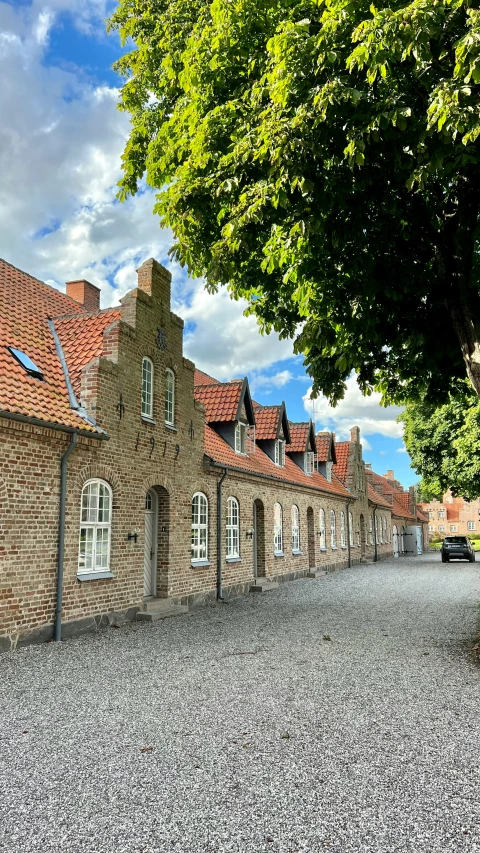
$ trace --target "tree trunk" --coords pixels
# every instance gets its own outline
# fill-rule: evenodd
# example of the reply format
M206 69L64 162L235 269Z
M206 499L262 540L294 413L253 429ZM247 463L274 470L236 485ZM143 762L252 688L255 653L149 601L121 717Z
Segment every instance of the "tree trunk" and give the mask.
M478 397L480 398L480 299L479 288L472 279L476 232L480 209L480 174L460 176L455 198L446 216L446 221L443 233L443 244L439 248L445 288L445 301L452 320L453 329L458 340L465 364L468 377Z

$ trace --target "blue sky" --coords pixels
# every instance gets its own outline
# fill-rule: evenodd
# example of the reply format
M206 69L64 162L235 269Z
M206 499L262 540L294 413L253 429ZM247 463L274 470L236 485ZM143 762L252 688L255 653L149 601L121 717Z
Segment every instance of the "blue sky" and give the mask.
M334 430L340 439L348 437L350 427L359 424L364 444L364 456L380 474L391 468L406 487L417 480L403 446L400 426L395 422L399 409L379 407L378 395L363 399L352 376L345 398L334 411L323 398L312 403L309 398L310 383L300 358L293 355L292 342L259 336L253 318L244 318L241 303L231 301L224 290L213 296L204 291L201 281L188 279L186 273L167 259L172 234L161 230L152 214L153 194L145 186L135 198L122 205L115 199L122 150L128 133L128 118L116 109L120 80L110 67L121 52L117 34L106 35L104 21L114 4L107 0L0 0L0 114L9 118L0 124L0 257L61 289L65 281L83 276L102 288L102 308L113 304L136 283L135 268L151 255L170 267L173 277L173 309L186 319L185 351L199 367L223 380L248 374L255 399L266 404L285 400L290 420L305 420L311 413L318 427Z

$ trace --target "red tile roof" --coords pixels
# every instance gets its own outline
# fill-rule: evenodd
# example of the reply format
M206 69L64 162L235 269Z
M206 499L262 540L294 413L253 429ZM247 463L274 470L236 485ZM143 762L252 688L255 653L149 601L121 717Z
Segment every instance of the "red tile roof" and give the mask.
M333 476L331 484L317 471L311 476L306 475L287 455L284 468L275 465L273 461L257 446L254 453L244 456L238 454L210 427L205 425L205 454L218 463L251 474L266 475L274 479L296 485L319 489L319 490L347 498L352 498L351 493Z
M348 462L350 446L350 442L346 441L347 442L335 442L335 447L337 463L333 467L333 471L340 480L345 484L348 471Z
M368 497L369 501L379 506L386 507L391 510L393 505L387 500L383 496L377 492L373 488L368 482L367 484L367 489Z
M103 349L103 331L116 320L121 320L121 309L112 308L101 312L57 319L54 322L55 328L59 337L67 363L70 379L78 400L80 395L81 370L95 358L101 356Z
M255 403L254 408L255 412L256 436L257 440L273 440L277 438L278 423L281 413L281 406L268 406L262 407Z
M405 508L401 502L396 499L400 496L398 494L393 496L392 515L409 519L413 520L414 516L410 512L409 510Z
M218 380L214 378L202 371L197 368L196 367L194 377L194 385L221 384Z
M335 463L336 456L335 451L335 443L332 439L332 434L329 432L320 432L316 434L316 450L318 461L323 462L327 462L331 457Z
M201 402L205 407L205 418L208 423L221 422L229 422L237 420L238 408L243 388L243 380L236 380L228 383L207 384L195 386L194 391L195 398Z
M70 298L55 289L0 259L0 410L58 425L90 432L94 435L99 431L71 409L63 370L48 323L50 317L68 314L84 314L83 307ZM43 374L43 381L29 376L7 349L9 345L28 355Z
M290 444L285 448L289 452L306 452L309 434L311 426L309 422L303 422L295 423L289 422L290 436L291 440Z

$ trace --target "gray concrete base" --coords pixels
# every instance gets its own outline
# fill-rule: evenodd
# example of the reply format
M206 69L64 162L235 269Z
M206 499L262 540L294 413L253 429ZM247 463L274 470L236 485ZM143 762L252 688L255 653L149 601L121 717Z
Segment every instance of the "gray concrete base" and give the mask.
M119 613L114 611L87 617L62 623L62 641L96 631L102 630L108 627L119 627L134 620L140 607L132 607ZM0 637L0 653L17 649L28 646L52 641L54 637L54 624L46 624L31 630L7 636Z
M152 599L145 604L145 610L139 610L136 615L136 621L149 622L153 622L170 617L183 615L187 613L189 609L187 605L177 604L168 599Z
M326 577L328 573L324 570L316 569L312 569L307 572L306 578L313 578L315 579L318 578Z
M278 583L274 580L266 579L257 579L255 583L250 586L250 592L266 592L278 589Z

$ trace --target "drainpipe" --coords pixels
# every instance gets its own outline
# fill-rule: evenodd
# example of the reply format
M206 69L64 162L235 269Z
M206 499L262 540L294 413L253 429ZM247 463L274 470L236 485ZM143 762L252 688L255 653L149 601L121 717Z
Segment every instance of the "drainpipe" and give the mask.
M217 483L217 600L221 601L223 600L222 587L222 484L227 475L227 469L224 469L223 473L220 479Z
M64 540L65 542L65 518L66 496L67 474L67 465L69 456L76 446L78 438L76 431L72 436L71 441L61 459L60 474L60 503L59 526L58 553L56 600L55 627L54 637L57 642L61 640L62 624L61 620L62 614L63 592Z
M351 568L351 538L352 532L350 526L350 513L349 509L351 502L349 499L346 504L347 520L347 534L348 556L348 567Z
M375 564L378 560L377 541L377 524L376 511L376 507L374 507L373 510L373 523L374 531L373 529L374 543L374 560Z

